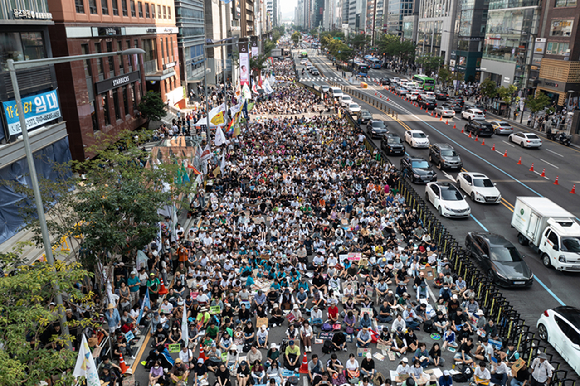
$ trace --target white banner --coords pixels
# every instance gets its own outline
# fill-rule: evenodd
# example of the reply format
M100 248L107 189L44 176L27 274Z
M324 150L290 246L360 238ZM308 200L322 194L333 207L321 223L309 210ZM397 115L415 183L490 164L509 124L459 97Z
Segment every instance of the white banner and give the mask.
M248 43L240 43L239 48L239 54L240 76L240 85L249 85L250 81L249 82L250 76L250 66L249 62Z

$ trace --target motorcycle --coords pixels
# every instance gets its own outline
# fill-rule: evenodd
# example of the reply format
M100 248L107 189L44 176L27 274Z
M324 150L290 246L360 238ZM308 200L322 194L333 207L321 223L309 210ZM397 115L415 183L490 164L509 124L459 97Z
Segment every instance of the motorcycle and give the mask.
M560 133L556 138L559 143L566 146L570 146L571 140L571 136L567 135L563 133Z

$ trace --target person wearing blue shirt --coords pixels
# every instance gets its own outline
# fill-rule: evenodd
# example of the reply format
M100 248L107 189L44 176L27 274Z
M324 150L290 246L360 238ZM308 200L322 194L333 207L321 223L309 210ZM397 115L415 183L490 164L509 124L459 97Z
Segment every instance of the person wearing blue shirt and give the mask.
M444 376L439 377L438 383L439 381L439 386L452 386L453 384L452 377L449 372L448 370L444 370L443 375Z
M253 284L254 286L254 280L252 276L251 275L247 277L246 283L246 287L252 288L251 287Z
M301 288L304 288L305 291L308 295L310 292L310 290L308 282L306 281L304 277L301 277L297 287L297 289L299 292Z

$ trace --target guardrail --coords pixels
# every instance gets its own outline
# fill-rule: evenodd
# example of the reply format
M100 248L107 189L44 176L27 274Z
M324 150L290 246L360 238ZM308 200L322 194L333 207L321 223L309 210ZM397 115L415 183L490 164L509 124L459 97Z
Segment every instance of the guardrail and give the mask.
M430 208L409 182L404 179L399 179L398 190L409 207L416 210L427 232L436 243L441 256L447 256L453 272L464 279L475 292L475 298L488 319L492 319L496 325L504 348L509 343L513 343L516 349L529 366L534 358L541 352L545 353L554 369L551 385L568 386L574 386L576 381L568 376L568 371L560 369L561 363L555 360L552 354L546 351L547 347L537 338L521 315L516 309L502 294L499 287L494 284L479 268L470 255L449 232ZM371 105L398 121L398 113L392 110L382 101L350 87L332 82L328 82L334 87L340 87L342 91ZM374 155L376 160L382 163L388 162L392 164L385 153L374 143L367 133L363 131L365 136L364 145L367 151ZM345 111L350 124L360 129L360 125Z

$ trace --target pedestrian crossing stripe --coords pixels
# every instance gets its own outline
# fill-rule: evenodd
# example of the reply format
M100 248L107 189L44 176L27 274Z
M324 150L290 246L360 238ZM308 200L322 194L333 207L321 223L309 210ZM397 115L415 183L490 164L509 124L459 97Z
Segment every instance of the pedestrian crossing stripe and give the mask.
M325 81L333 81L340 82L338 81L343 81L346 79L339 77L305 77L298 80L301 82L306 81L310 82ZM369 82L380 82L380 78L373 78L369 77L365 78L366 77L360 77L362 78L358 78L358 80Z

